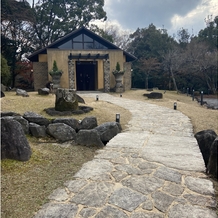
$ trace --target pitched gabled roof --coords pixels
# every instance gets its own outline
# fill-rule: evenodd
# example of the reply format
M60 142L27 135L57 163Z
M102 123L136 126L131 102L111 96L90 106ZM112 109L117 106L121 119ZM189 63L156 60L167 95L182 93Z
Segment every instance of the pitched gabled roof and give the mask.
M73 31L65 36L47 46L35 52L28 57L27 58L31 61L38 61L38 55L41 54L47 54L47 49L50 48L56 48L62 44L68 41L72 38L77 36L81 34L86 34L88 35L105 46L110 49L117 49L121 50L123 49L121 49L112 43L103 38L99 36L93 32L84 27L82 27L78 29L74 31ZM126 56L126 61L128 62L133 61L137 59L136 57L123 50L124 53Z

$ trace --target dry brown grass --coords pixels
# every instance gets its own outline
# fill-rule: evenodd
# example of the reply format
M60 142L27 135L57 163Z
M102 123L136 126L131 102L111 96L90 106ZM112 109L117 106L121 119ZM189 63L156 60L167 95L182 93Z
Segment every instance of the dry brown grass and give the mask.
M63 184L67 180L72 179L73 175L81 168L82 164L92 159L97 148L91 147L80 146L73 144L68 147L62 147L50 139L36 139L32 137L27 137L33 152L31 159L27 162L22 162L11 160L1 160L1 186L2 190L1 213L1 218L24 218L32 217L33 213L39 209L40 205L44 204L49 194L55 189ZM206 129L214 129L218 134L218 111L207 109L201 106L185 95L179 95L174 92L166 92L163 99L159 100L149 100L143 96L145 90L133 90L123 93L123 98L126 98L143 101L150 103L155 104L173 109L173 103L177 100L177 109L189 117L194 127L194 133ZM14 92L6 92L6 97L1 99L1 111L12 111L22 114L27 111L33 111L50 119L56 118L48 115L42 110L46 108L54 107L55 95L44 96L40 96L35 92L29 93L31 97L27 98L16 96ZM77 115L71 116L77 119L82 119L87 116L96 116L99 124L106 122L115 120L115 115L118 111L122 117L121 122L122 128L125 129L125 126L131 118L131 114L127 110L107 102L100 101L96 102L95 100L89 98L85 98L86 104L95 110L87 114ZM118 96L118 94L112 94Z
M33 212L38 210L40 205L45 204L47 198L55 188L62 186L64 181L71 179L74 173L78 171L83 163L92 159L94 155L96 148L94 147L76 146L76 145L64 148L52 143L40 143L37 141L30 140L30 144L33 152L31 159L26 162L20 162L12 160L2 160L1 183L1 218L27 218L33 216Z
M182 112L184 114L190 118L193 126L194 133L198 132L202 130L211 129L215 131L218 135L218 110L207 109L205 106L201 106L196 100L194 101L193 102L191 97L184 94L177 94L176 92L172 91L168 91L167 90L165 94L163 94L163 99L153 100L143 96L144 93L150 93L145 90L133 90L129 91L126 91L123 95L124 98L130 98L128 99L138 100L166 107L172 109L174 108L174 102L177 102L177 110ZM158 92L164 93L165 92L163 91L158 90ZM115 96L118 94L114 94Z
M6 92L6 97L1 99L1 111L12 111L18 113L22 115L27 111L33 111L47 118L53 119L59 116L51 116L46 113L43 109L54 107L55 103L55 95L42 96L35 92L29 92L29 97L18 96L13 92ZM131 115L129 112L121 107L116 106L108 102L98 101L94 99L88 98L84 98L86 105L90 106L94 108L94 110L87 114L74 115L70 116L64 116L67 117L72 117L76 119L81 120L85 117L90 116L96 116L97 118L98 124L105 122L115 121L115 115L117 111L121 113L122 117L126 117L126 120L121 120L121 125L124 129L127 121L130 119Z

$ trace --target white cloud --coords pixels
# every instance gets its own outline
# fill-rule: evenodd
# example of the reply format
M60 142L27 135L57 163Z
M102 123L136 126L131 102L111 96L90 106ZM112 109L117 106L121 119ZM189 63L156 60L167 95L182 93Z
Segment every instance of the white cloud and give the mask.
M124 30L129 29L134 31L138 28L147 28L152 22L158 29L163 27L167 29L169 34L176 34L178 30L182 28L187 29L192 33L192 28L195 35L202 29L206 27L204 19L207 15L213 14L213 18L218 15L218 4L217 0L181 0L183 1L175 0L134 0L105 0L105 6L104 8L107 13L109 23L110 22L116 22L120 24Z
M182 28L187 29L188 29L189 33L192 34L197 35L200 30L205 28L206 27L205 18L208 19L208 15L211 20L211 14L212 16L212 21L216 15L217 17L218 15L218 2L215 0L203 0L197 7L184 16L179 16L181 15L175 14L171 19L171 24L172 24L171 28L167 31L171 34L176 33L175 30L177 30L177 31Z

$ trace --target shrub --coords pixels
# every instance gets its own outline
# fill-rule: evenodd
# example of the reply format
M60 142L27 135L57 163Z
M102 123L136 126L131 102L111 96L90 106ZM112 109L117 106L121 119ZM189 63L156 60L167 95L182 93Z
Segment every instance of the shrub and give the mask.
M53 68L52 69L49 73L51 76L58 75L62 75L63 72L61 72L63 71L58 69L56 61L54 60L53 64Z
M10 68L7 63L7 61L3 56L2 54L1 57L1 83L5 85L6 86L8 86L10 84L11 78L10 72Z

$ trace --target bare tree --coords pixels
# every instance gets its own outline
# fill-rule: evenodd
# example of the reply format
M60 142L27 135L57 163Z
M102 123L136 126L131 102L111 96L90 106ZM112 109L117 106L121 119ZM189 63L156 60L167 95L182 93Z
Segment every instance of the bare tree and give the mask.
M171 79L172 79L174 86L175 89L178 93L178 90L175 75L181 68L184 62L183 55L183 51L177 47L175 47L171 49L166 53L163 53L162 56L163 60L162 62L162 66L164 70L165 71L169 73L169 90L170 88Z
M217 74L218 76L217 67L217 60L218 54L217 49L211 50L209 48L208 44L201 42L196 41L198 40L193 40L188 46L186 52L187 63L189 63L189 68L193 71L195 75L206 81L208 88L209 89L215 94L217 89L217 85L218 79Z
M145 77L145 88L148 89L148 82L149 76L152 71L155 71L159 69L160 64L156 58L151 58L147 59L145 58L141 58L139 61L139 69L144 73Z
M115 45L124 50L127 50L129 44L131 40L130 37L130 33L129 31L125 31L121 30L119 26L115 24L111 24L107 22L105 22L105 27L104 29L105 33L112 36L113 42Z

